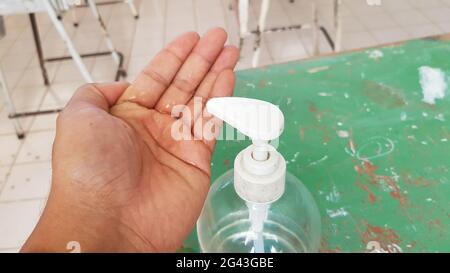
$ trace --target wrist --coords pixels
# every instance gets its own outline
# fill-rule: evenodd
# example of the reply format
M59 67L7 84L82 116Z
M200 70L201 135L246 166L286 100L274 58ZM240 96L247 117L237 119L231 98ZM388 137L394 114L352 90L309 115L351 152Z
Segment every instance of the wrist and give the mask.
M121 216L109 211L105 209L98 209L89 205L80 198L80 196L72 192L70 196L76 196L78 200L73 200L65 194L56 194L53 196L59 196L68 197L61 200L54 198L50 195L47 205L35 229L21 250L23 252L151 252L155 251L151 244L121 221Z

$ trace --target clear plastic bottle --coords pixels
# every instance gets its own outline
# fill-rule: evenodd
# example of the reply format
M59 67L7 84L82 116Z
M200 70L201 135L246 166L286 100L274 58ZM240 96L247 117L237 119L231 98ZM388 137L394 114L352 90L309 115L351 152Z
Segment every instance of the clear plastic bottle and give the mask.
M248 203L238 196L234 187L234 171L230 170L217 179L212 185L200 217L197 223L197 230L200 247L202 252L226 252L253 253L263 252L267 253L312 252L317 252L320 246L321 234L320 214L313 198L303 183L290 173L286 172L285 190L282 196L276 201L270 204L264 204ZM262 226L257 223L252 225L252 213L263 220Z
M304 185L294 176L288 173L286 169L286 162L283 156L272 146L268 142L277 138L282 134L284 127L284 115L278 107L268 102L245 98L213 98L206 103L208 112L224 121L251 139L252 144L237 154L234 163L234 168L223 175L212 185L197 224L197 230L200 246L203 252L245 252L249 253L302 252L317 252L319 247L321 231L320 222L320 215L313 198Z

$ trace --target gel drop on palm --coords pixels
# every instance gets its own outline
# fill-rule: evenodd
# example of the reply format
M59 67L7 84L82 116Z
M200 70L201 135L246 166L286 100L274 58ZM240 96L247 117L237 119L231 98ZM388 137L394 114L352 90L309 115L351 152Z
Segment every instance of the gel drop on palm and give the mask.
M230 170L221 176L212 184L202 211L197 223L197 230L200 247L203 252L275 253L280 252L317 252L320 244L321 225L319 212L313 198L301 181L287 171L285 159L269 142L276 139L282 134L284 127L284 117L279 108L272 104L261 100L233 97L235 98L215 98L208 101L207 106L208 112L232 126L252 140L252 144L237 155L234 161L234 169Z

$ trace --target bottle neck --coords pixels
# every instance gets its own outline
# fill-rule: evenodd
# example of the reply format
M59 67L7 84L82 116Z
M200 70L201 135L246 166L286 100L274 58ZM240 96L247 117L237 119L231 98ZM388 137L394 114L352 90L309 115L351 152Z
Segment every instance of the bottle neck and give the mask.
M252 153L253 160L254 159L257 161L264 161L268 160L269 156L269 144L265 141L255 141L254 139L252 147L253 150Z
M276 151L273 147L267 151L267 160L259 161L254 158L254 145L251 145L239 153L235 160L234 167L234 184L237 194L244 200L248 202L259 203L271 203L277 200L284 193L284 189L286 169L286 164L284 159L281 154Z

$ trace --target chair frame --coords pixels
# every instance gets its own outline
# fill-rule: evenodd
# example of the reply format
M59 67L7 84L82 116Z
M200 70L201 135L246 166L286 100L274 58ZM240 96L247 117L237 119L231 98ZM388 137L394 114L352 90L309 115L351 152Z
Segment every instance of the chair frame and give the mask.
M117 64L117 70L115 80L119 79L126 76L126 72L123 68L123 54L117 50L114 46L107 29L98 11L96 4L94 0L86 0L86 3L95 19L98 20L108 51L83 54L79 54L60 19L58 19L60 14L53 4L53 3L47 0L36 0L42 3L52 23L65 44L70 56L65 56L45 59L43 55L42 47L40 39L39 32L34 12L29 13L29 17L35 44L44 83L47 87L50 83L45 65L46 62L60 61L72 59L75 63L83 78L88 83L92 83L93 79L82 59L84 57L93 57L97 56L110 55ZM15 108L2 73L0 72L0 90L4 95L9 118L13 120L17 136L21 140L25 135L24 131L17 119L25 117L45 114L56 113L62 110L61 108L45 110L17 112Z
M296 30L301 29L312 29L313 33L313 55L315 56L320 53L319 40L319 33L321 32L325 37L331 48L336 52L341 51L342 37L342 25L340 15L340 10L341 0L333 0L333 8L335 31L334 42L326 28L320 25L318 17L318 10L315 2L312 3L312 15L313 21L311 24L295 25L271 28L266 28L266 22L271 0L262 0L261 8L259 14L258 22L256 30L249 31L248 26L248 17L250 0L238 0L239 41L239 48L242 49L246 36L255 35L255 41L253 47L252 67L257 67L259 62L261 46L262 35L271 32ZM294 0L290 0L290 4L294 2Z

